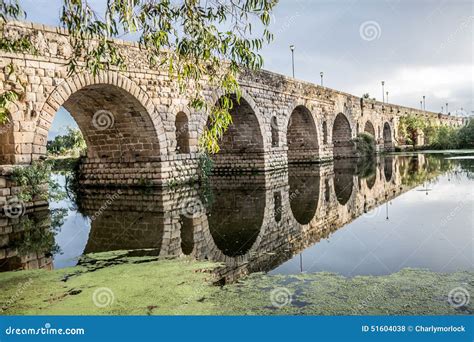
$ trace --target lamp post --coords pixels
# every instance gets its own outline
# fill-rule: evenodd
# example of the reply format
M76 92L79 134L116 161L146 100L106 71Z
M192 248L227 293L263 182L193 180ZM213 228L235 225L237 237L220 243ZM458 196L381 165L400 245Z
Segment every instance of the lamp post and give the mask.
M389 93L390 92L386 91L386 98L388 104L389 102Z
M423 94L423 110L427 110L426 109L425 94L424 96Z
M441 113L444 113L444 106L441 106Z
M382 88L383 102L384 104L385 100L384 85L386 83L383 81L381 81Z
M449 113L448 104L447 102L446 104L446 113L448 114Z
M321 86L323 86L323 78L324 74L321 70L320 74L321 82Z
M423 101L420 100L420 109L423 110Z
M295 47L294 45L290 45L290 49L292 54L292 75L294 79L295 77L294 61L294 51Z

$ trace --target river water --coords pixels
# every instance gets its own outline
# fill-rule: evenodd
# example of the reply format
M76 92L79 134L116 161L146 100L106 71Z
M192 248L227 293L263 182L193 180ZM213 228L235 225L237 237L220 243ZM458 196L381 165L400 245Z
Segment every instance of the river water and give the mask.
M233 281L253 272L268 272L272 274L291 274L327 271L349 276L390 274L407 267L428 269L436 272L473 271L474 153L453 154L415 154L378 157L375 161L340 161L319 165L300 165L269 174L213 176L206 186L176 187L168 190L146 189L84 189L68 198L9 222L0 241L0 271L40 268L56 269L77 265L83 254L130 249L136 255L149 255L165 257L186 257L221 262L216 271L223 283ZM64 186L65 176L55 175L56 179Z

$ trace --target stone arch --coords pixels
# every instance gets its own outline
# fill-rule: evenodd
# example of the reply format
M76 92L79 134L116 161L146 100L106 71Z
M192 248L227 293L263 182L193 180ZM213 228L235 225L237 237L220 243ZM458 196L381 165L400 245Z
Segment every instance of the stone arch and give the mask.
M264 169L265 165L264 153L265 149L265 141L259 115L255 107L255 102L249 97L243 94L238 101L235 95L230 96L233 103L230 113L232 117L232 123L225 132L219 144L220 151L212 156L215 170L226 169L231 169L260 170ZM215 101L217 106L222 98L222 96ZM211 123L209 118L207 124Z
M350 161L344 160L334 160L334 189L337 200L339 204L344 205L348 203L353 194L354 180L353 176L355 172L354 169L354 165Z
M375 173L373 174L368 176L365 180L366 180L366 184L368 188L368 189L372 189L375 184L377 178L377 174Z
M392 130L389 123L387 122L385 122L383 126L383 136L384 144L385 148L391 148L392 146Z
M175 123L176 147L176 153L190 153L189 128L189 121L188 117L185 112L179 111L176 116Z
M305 105L297 105L292 111L288 122L287 129L288 162L300 162L311 161L317 159L319 150L318 137L315 121L310 110Z
M290 206L293 216L298 223L304 225L309 223L315 217L318 206L320 194L320 177L316 170L308 167L290 165L288 172L289 193L292 198L290 198Z
M364 127L364 132L369 134L373 136L374 139L376 139L376 135L374 126L370 120L367 120Z
M392 180L393 172L393 157L387 156L384 159L384 175L386 182L390 182Z
M266 195L265 189L257 186L255 189L250 190L246 188L233 187L229 188L219 188L214 192L215 196L212 204L208 210L207 218L209 230L214 244L221 253L228 257L236 257L245 255L257 242L265 219Z
M46 152L45 148L49 129L57 112L61 106L68 110L76 121L83 134L88 146L88 157L126 160L136 160L142 157L158 156L167 152L166 137L163 127L152 100L139 86L129 79L115 72L109 71L103 71L94 76L87 73L83 73L72 76L64 81L53 90L42 107L37 122L33 145L33 159L37 159Z
M352 129L348 119L343 113L339 113L336 117L333 124L332 135L333 149L334 157L336 158L353 157Z

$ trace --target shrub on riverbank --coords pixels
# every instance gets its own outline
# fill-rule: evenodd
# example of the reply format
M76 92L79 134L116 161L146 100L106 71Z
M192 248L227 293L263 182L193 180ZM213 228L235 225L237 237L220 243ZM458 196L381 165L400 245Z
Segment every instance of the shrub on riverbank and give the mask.
M470 119L466 125L460 128L443 125L435 125L428 119L412 115L401 117L398 125L399 139L399 143L404 144L415 145L418 139L418 136L423 133L426 147L439 150L446 149L461 149L474 148L474 120Z
M359 133L355 139L353 139L354 144L355 143L358 156L362 158L366 158L374 155L376 151L375 148L375 141L374 137L370 134L366 133Z

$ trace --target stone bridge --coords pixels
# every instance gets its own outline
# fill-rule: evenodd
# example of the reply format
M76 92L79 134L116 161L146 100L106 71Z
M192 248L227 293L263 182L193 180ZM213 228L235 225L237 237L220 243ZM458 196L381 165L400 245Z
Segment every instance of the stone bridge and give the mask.
M33 43L36 53L27 54L0 52L0 92L16 84L24 86L24 97L8 107L11 113L10 122L0 128L0 164L24 165L45 157L48 132L59 108L63 107L69 111L82 131L88 146L87 155L82 165L83 183L95 185L106 184L124 185L139 184L145 180L157 185L164 185L168 182L185 182L196 176L198 161L198 140L207 123L208 113L192 111L188 108L186 95L179 92L175 81L169 78L167 72L150 67L135 42L117 41L119 48L127 56L127 71L113 69L100 72L95 76L85 71L68 76L67 65L71 53L66 30L29 23L12 22L7 25L5 35L12 37L27 36ZM291 163L314 162L355 156L353 140L359 132L367 132L375 137L377 151L392 150L397 144L397 124L400 117L409 114L431 117L438 123L454 126L462 124L463 119L370 100L265 71L243 72L240 76L243 97L232 109L233 123L223 138L220 152L213 156L216 171L263 171L285 168ZM223 94L219 90L206 87L203 94L210 103L216 103Z

